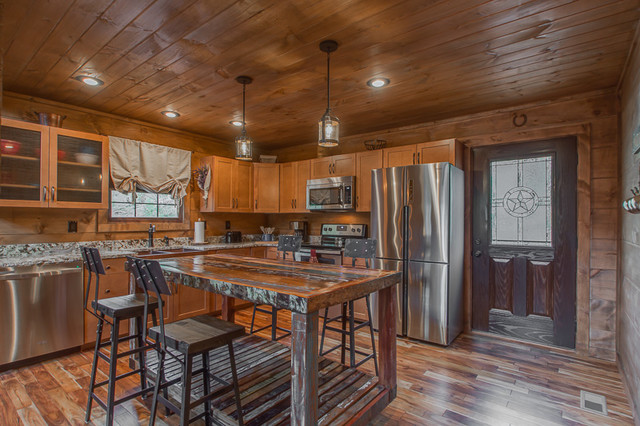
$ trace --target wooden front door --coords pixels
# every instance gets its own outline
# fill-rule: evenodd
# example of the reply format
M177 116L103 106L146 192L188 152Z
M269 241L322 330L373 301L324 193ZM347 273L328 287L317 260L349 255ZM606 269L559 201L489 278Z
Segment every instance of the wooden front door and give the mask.
M472 324L474 329L488 331L541 343L571 348L575 348L576 298L576 198L577 158L575 137L554 140L477 148L473 150L473 217Z

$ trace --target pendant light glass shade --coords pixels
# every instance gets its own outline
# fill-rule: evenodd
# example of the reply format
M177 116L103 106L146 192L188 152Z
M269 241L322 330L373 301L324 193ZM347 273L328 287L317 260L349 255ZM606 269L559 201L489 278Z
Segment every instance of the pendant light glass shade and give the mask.
M240 76L236 78L237 82L243 85L243 102L242 125L241 135L236 137L235 140L236 153L235 157L237 160L252 161L253 157L253 139L246 134L245 105L245 99L246 85L252 83L252 78L245 76Z
M339 131L340 123L338 118L332 115L330 110L327 110L318 123L319 130L318 141L318 145L325 147L336 147L339 143Z
M318 145L324 147L334 147L339 145L340 122L339 119L334 115L332 113L330 106L330 53L337 50L338 44L332 40L326 40L320 43L320 50L327 53L327 108L324 114L318 122Z
M251 161L253 157L252 151L253 145L253 139L245 134L241 135L236 137L235 139L236 153L235 158L239 160L246 160Z

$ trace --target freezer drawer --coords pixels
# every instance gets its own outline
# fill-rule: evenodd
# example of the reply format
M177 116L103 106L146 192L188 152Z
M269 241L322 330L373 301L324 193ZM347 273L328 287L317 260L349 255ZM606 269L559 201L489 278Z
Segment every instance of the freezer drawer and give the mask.
M408 265L407 290L407 336L413 338L443 345L448 345L455 336L449 336L448 327L450 321L448 272L449 268L447 264L416 262L410 261Z
M51 265L44 268L36 266L29 270L24 268L0 275L0 365L18 361L78 346L83 343L83 295L82 270L79 264L64 264L57 268Z
M404 297L403 279L401 282L396 286L397 292L397 311L398 315L396 325L396 331L398 335L404 335L407 333L403 329L404 318L405 318L403 305ZM398 260L375 259L373 268L394 271L402 271L403 262ZM373 325L376 330L378 329L378 293L376 292L371 295L371 305Z

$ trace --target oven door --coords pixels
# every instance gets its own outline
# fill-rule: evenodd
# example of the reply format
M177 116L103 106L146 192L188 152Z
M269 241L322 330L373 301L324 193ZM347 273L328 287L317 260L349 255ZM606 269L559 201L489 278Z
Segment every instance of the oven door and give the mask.
M344 184L327 184L323 185L307 185L307 210L332 210L343 209L345 208L344 201Z

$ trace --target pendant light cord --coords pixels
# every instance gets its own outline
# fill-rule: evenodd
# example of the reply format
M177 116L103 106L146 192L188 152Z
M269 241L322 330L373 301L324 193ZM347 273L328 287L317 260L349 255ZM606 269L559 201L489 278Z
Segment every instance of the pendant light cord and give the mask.
M245 126L245 99L246 85L247 84L243 83L243 103L242 101L243 107L243 111L242 119L243 117L242 124L242 133L243 137L246 133Z
M327 52L327 112L330 111L330 52Z

